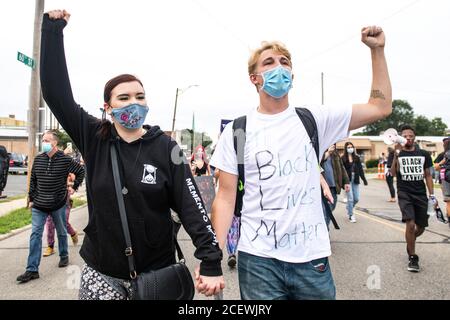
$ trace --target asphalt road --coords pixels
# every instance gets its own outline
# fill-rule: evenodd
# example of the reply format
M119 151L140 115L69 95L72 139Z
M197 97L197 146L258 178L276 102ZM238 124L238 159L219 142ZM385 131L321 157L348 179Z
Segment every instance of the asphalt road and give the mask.
M450 299L450 280L447 275L450 262L450 228L446 225L437 222L435 218L430 219L430 228L418 241L417 252L420 257L421 272L416 274L406 271L407 259L403 225L394 219L399 219L400 213L396 204L387 203L388 194L383 182L369 181L369 187L362 187L362 197L359 206L370 206L376 215L357 211L357 224L350 223L346 217L344 204L339 203L335 215L342 230L331 230L331 234L333 254L330 259L337 290L337 299L353 300L392 299L408 300L423 299ZM42 258L40 273L41 278L22 285L16 284L15 278L25 269L30 231L26 231L8 239L0 241L0 256L2 275L0 279L0 299L76 299L82 261L78 254L79 247L70 246L70 257L71 265L65 269L57 269L58 255ZM224 256L223 267L226 284L224 299L239 299L239 292L236 270L229 270ZM194 248L185 232L180 230L179 239L189 267L192 272L197 262L193 256ZM82 208L72 213L71 220L76 229L81 230L87 223L87 208ZM194 299L206 299L197 294ZM84 239L81 235L80 242Z
M21 174L9 174L6 186L4 190L3 195L7 195L9 197L20 195L26 195L27 193L27 175Z

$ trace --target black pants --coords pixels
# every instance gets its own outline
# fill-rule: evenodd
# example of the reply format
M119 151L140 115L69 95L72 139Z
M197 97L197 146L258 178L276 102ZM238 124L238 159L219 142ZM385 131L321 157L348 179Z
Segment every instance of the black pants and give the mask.
M390 175L386 175L386 181L388 185L391 197L391 198L395 198L395 193L394 182L394 178Z

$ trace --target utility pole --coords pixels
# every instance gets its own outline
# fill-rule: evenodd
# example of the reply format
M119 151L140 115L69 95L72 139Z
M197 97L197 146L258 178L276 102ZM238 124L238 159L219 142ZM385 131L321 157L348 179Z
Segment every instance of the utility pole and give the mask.
M172 124L171 137L174 138L175 138L174 129L175 131L175 122L176 118L177 104L179 92L180 89L178 87L176 90L176 96L174 108L173 120Z
M324 74L322 71L321 76L321 92L322 98L321 102L323 106L324 104Z
M29 98L28 123L28 168L27 185L29 191L31 172L35 156L36 156L36 147L38 140L39 112L39 109L41 101L41 90L39 74L40 74L40 56L41 34L42 17L44 12L45 0L35 0L35 14L34 25L33 48L33 58L35 62L35 67L32 71Z

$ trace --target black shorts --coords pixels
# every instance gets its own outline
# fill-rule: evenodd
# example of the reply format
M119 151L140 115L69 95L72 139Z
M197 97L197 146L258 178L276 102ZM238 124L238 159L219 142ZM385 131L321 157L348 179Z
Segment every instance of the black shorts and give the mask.
M399 205L402 215L402 221L405 222L409 220L414 220L417 225L421 227L428 227L428 219L429 217L427 213L428 207L428 199L426 194L422 195L413 194L402 191L398 191L398 199Z

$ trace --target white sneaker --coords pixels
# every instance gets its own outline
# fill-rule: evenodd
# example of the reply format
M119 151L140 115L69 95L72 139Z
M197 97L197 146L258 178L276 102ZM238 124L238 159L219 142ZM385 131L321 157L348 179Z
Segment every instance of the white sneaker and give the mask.
M356 223L356 219L354 215L353 214L350 218L350 222L352 223Z

